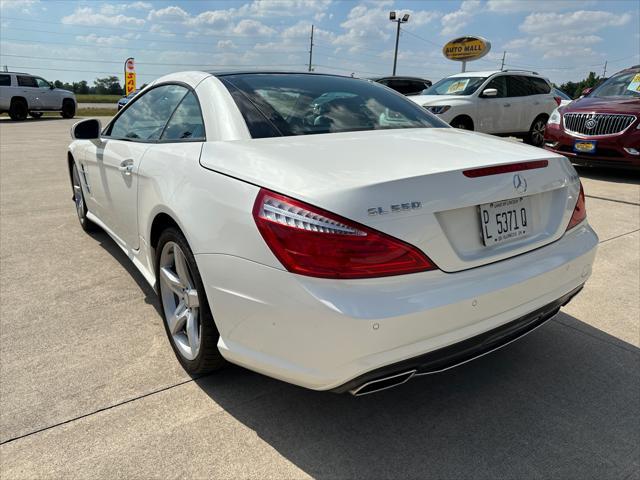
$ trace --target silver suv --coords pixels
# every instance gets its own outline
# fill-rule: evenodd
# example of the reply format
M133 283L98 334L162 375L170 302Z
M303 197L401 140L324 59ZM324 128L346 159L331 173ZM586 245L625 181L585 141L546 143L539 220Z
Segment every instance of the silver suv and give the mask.
M43 78L24 73L10 72L0 72L0 113L8 112L10 117L14 120L25 120L29 114L35 118L39 118L47 111L55 111L60 112L63 118L73 118L76 111L77 102L73 92L57 88Z

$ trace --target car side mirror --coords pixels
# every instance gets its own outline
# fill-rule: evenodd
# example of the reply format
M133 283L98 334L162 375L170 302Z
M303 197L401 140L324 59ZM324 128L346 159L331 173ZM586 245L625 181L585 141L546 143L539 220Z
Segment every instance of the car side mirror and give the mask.
M593 88L592 87L588 87L583 89L581 95L584 96L588 96L593 90Z
M496 97L498 93L497 89L493 88L488 88L483 91L482 94L483 97Z
M51 90L55 89L55 86L51 84L50 83L50 88Z
M71 131L71 135L72 139L82 139L91 140L100 138L101 126L101 122L97 119L87 119L77 123L72 126Z

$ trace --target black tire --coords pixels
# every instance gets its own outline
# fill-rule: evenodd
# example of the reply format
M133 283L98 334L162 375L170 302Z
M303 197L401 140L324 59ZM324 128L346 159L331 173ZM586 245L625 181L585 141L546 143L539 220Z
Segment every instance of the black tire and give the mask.
M33 118L38 119L42 117L43 116L43 112L29 112L29 115Z
M22 99L18 98L12 100L11 103L9 113L10 118L15 121L23 121L27 118L28 114L28 107L26 101Z
M533 122L527 134L524 139L524 142L530 145L538 147L542 147L544 143L544 135L546 127L547 119L546 115L539 115Z
M170 343L178 360L187 373L193 376L199 376L219 369L225 366L226 362L218 350L217 345L220 336L211 312L204 287L194 256L184 236L177 228L170 227L163 231L159 238L156 250L155 268L159 299L165 330ZM162 297L160 273L160 265L161 253L168 242L172 242L178 245L183 253L197 292L199 305L199 319L201 331L200 338L200 347L198 353L193 360L186 359L180 352L169 329L167 317Z
M73 200L76 207L76 211L81 228L86 232L92 232L98 229L97 225L96 225L87 218L87 209L82 185L76 164L74 163L72 167L72 182Z
M465 117L455 117L450 124L450 125L455 128L472 131L474 129L472 121L469 118Z
M66 119L70 119L74 117L76 112L76 108L75 104L72 100L66 99L64 101L63 99L63 104L61 114L62 117Z

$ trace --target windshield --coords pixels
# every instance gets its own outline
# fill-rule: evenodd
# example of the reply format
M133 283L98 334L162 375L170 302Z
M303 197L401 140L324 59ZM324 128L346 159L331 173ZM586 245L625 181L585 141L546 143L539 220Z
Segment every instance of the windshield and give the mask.
M633 71L631 72L625 72L614 76L610 78L592 92L588 97L618 97L623 96L627 97L640 98L640 71Z
M253 138L330 133L367 130L413 128L447 127L447 125L410 100L378 84L365 80L326 75L292 74L240 74L220 77L231 93L246 121Z
M472 94L480 87L487 77L450 77L441 80L429 88L423 91L422 95L462 95L466 96Z

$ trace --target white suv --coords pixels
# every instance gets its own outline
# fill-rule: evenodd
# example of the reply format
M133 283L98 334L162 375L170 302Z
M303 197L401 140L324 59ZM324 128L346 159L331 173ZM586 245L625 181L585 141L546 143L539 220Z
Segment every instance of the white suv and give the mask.
M535 146L542 146L547 119L558 105L548 80L532 71L501 71L469 72L453 75L441 80L418 96L408 97L455 127L505 136L516 136Z
M28 114L35 118L40 118L45 111L59 111L64 118L73 118L76 111L76 102L75 95L70 91L56 88L50 83L42 78L25 73L7 72L0 72L0 113L8 112L10 117L14 120L25 120Z

